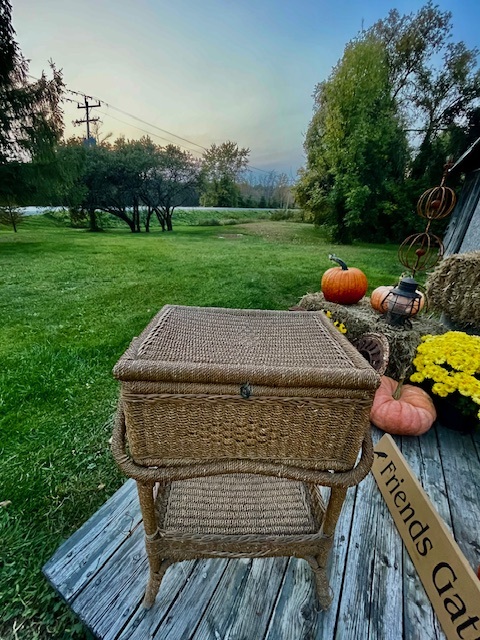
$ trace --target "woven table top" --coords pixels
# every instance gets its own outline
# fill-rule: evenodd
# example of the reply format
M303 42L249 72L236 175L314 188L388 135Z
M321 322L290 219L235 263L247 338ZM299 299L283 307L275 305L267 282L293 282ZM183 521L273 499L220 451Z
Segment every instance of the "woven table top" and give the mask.
M114 375L121 380L135 380L189 382L221 381L235 383L249 381L253 383L292 386L302 385L359 389L375 389L378 383L378 377L370 366L349 342L343 337L322 312L293 312L173 306L167 305L158 313L139 337L135 339L114 368Z

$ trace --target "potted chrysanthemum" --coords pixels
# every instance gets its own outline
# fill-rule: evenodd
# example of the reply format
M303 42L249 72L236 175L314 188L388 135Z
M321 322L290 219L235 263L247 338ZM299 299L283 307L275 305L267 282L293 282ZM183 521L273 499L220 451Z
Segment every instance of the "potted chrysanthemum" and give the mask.
M441 335L429 335L423 336L413 362L416 371L411 375L410 380L423 386L430 391L437 409L439 422L445 426L465 432L480 426L480 336L472 335L459 331L450 331Z

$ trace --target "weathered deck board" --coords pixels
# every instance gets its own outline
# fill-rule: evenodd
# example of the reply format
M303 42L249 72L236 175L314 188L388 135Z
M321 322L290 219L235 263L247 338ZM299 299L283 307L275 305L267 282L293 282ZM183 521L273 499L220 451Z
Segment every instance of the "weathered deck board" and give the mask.
M480 538L479 534L480 526L479 510L480 500L480 484L478 480L479 458L470 436L457 433L447 429L439 429L438 434L441 458L445 479L447 493L452 520L454 536L467 559L472 567L476 568L480 562ZM454 456L451 451L455 451Z
M277 602L264 640L277 640L281 638L294 638L300 640L314 637L316 628L318 603L316 599L311 569L306 561L294 558L290 558Z
M444 640L444 635L371 474L355 489L349 490L338 525L330 562L330 582L335 596L328 612L318 611L311 568L304 560L282 558L190 561L172 565L167 572L154 605L148 612L141 605L148 570L143 544L143 531L134 482L129 481L78 531L61 547L44 568L47 578L96 636L104 640L188 640L258 640L356 640L360 638L383 640ZM397 439L405 456L473 567L480 562L479 532L480 508L480 435L464 436L438 428L419 438Z
M401 638L403 626L402 615L402 607L392 606L392 602L401 602L401 541L372 475L370 475L358 486L352 524L352 533L345 568L345 578L342 592L335 638L365 638L383 640L389 637Z
M135 485L133 481L124 485L115 495L115 500L111 499L88 521L87 525L78 530L57 552L46 565L44 571L51 582L67 601L74 599L79 592L89 583L91 579L115 552L122 543L140 527L142 522L136 494Z
M126 622L135 611L143 598L144 586L148 573L148 568L141 534L127 539L112 558L108 564L104 565L96 575L92 588L84 588L75 599L74 609L80 613L82 619L102 637L107 637L113 620ZM124 605L128 596L128 606Z
M438 443L435 431L431 430L421 438L403 438L402 447L414 472L434 503L439 513L451 531L451 518L442 469L438 451ZM403 591L404 623L404 636L412 640L422 640L426 638L439 640L445 637L431 606L419 577L405 547L402 548L403 567Z
M191 636L192 640L212 638L218 639L229 638L257 638L259 629L265 630L271 617L283 579L288 559L283 558L252 559L250 571L246 573L244 587L238 595L232 592L228 600L223 599L223 606L214 610L210 608L206 610L206 615L202 622L199 635L195 634ZM233 571L236 571L237 561L230 561ZM225 616L227 612L226 624L222 620ZM224 595L220 591L219 595L220 599Z
M345 576L345 567L349 546L351 542L353 513L355 505L357 488L352 488L347 491L347 495L342 510L335 532L335 540L332 548L329 565L329 575L330 583L333 593L333 599L332 604L329 610L319 615L316 620L317 626L316 638L320 639L334 637L335 630Z
M149 611L145 610L141 604L143 597L148 574L147 564L145 561L145 574L139 578L141 584L139 589L135 584L135 591L131 596L126 590L120 594L118 601L131 602L131 606L126 608L124 613L120 609L114 610L110 613L105 613L101 627L99 626L98 636L105 640L114 640L119 637L123 639L134 638L148 638L153 637L158 626L168 614L172 605L176 600L187 582L192 576L196 564L192 561L176 564L165 577L165 589L160 592L153 608ZM197 571L201 570L200 562L197 567ZM71 606L76 610L76 603Z
M235 562L230 562L227 569L223 575L216 591L209 604L209 610L207 615L202 618L196 629L194 637L198 640L217 636L221 638L225 637L226 633L232 622L232 612L238 610L237 602L241 599L246 588L248 578L252 570L253 559L240 559ZM230 603L230 609L226 611L224 604L226 602Z
M227 567L228 561L224 559L220 559L213 562L202 560L195 564L192 572L188 578L178 572L179 565L172 567L169 571L175 575L175 583L183 583L182 587L177 594L172 604L165 600L156 603L148 612L140 608L138 612L138 617L132 619L121 637L130 638L162 638L162 640L171 640L181 638L190 638L199 622Z

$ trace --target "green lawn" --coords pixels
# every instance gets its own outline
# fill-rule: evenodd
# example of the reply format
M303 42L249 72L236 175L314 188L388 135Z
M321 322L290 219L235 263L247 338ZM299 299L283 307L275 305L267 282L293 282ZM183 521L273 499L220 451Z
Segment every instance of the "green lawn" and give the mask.
M123 481L111 458L108 443L118 387L110 371L131 340L164 304L284 309L295 304L304 293L318 290L321 273L332 265L327 254L333 252L366 272L371 290L381 284L390 283L401 273L395 246L361 245L339 247L326 244L320 231L308 224L264 221L236 226L177 226L172 233L132 234L127 230L115 229L99 234L68 228L43 217L27 218L16 234L0 226L0 503L0 587L0 638L84 638L86 633L41 576L41 567L62 541L87 520Z

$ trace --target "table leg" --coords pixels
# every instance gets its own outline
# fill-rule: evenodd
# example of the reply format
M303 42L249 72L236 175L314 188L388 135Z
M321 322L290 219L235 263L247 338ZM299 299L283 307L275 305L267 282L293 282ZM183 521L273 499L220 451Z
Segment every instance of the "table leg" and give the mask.
M173 561L163 558L162 559L159 547L160 537L155 509L155 482L137 482L137 488L144 526L145 532L145 543L149 565L149 576L146 590L143 602L143 606L148 609L152 606L155 601L162 579L167 569ZM161 486L158 490L162 490Z

